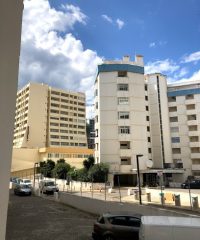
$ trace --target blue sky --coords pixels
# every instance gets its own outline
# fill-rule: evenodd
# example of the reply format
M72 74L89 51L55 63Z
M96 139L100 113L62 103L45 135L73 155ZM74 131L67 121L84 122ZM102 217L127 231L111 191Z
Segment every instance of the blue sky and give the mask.
M88 104L92 104L93 98L93 84L96 72L97 64L101 63L103 59L109 60L116 59L121 59L123 55L130 55L133 61L135 54L142 54L144 57L146 73L156 72L160 72L168 76L168 82L200 80L200 0L141 0L139 1L133 0L38 0L24 0L25 6L23 20L19 82L20 87L30 81L43 82L55 87L68 89L76 91L85 91Z

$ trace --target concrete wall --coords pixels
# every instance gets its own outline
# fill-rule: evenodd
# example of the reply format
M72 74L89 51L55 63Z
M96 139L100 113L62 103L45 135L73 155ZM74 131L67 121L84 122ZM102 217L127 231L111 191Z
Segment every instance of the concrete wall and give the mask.
M106 201L106 202L101 200L88 198L86 197L82 197L74 195L67 193L60 192L59 195L59 200L60 202L71 206L76 208L90 213L99 215L100 214L107 212L113 212L111 211L117 212L121 211L128 212L139 213L147 216L150 215L159 215L164 216L162 215L174 216L174 212L163 209L156 208L149 206L142 205L142 206L134 204L130 204L126 203L121 204L119 203ZM178 212L177 215L179 215Z
M12 155L12 146L14 125L15 109L15 105L17 89L18 70L19 62L20 46L21 32L21 28L23 5L23 0L1 0L0 3L0 113L0 137L0 187L1 191L0 204L0 239L4 240L5 238L7 215L8 200L9 192L9 183L10 171Z

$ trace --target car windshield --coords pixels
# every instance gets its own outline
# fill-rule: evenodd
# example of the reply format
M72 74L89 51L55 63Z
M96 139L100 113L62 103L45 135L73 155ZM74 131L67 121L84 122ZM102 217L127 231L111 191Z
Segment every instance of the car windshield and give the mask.
M47 181L46 186L55 186L55 183L53 182L48 182Z
M31 181L29 180L24 180L24 183L31 183Z

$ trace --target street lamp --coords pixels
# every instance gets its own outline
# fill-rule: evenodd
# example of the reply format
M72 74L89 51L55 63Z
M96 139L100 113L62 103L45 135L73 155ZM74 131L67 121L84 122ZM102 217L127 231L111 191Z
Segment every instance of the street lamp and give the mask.
M140 205L142 205L141 192L140 176L139 161L139 157L140 157L144 156L141 154L137 154L136 157L137 169L138 181L139 193L139 197Z
M35 189L35 176L37 173L37 169L39 165L39 163L37 162L35 163L34 164L34 184L33 185Z

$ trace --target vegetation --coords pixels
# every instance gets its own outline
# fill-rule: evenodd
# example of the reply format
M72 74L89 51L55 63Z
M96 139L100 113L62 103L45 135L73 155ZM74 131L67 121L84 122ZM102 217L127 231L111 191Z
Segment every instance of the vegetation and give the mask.
M88 159L83 160L83 168L79 169L74 168L76 167L71 167L70 164L66 163L64 159L59 159L55 165L55 162L50 159L46 161L41 161L40 164L40 173L42 173L44 177L53 177L61 179L66 179L69 181L73 180L76 181L91 182L89 181L96 182L103 182L107 181L107 177L109 169L108 165L104 163L96 164L93 156L89 156Z

